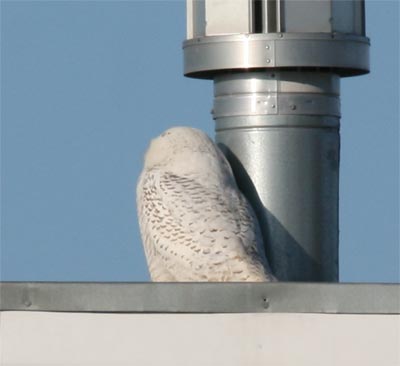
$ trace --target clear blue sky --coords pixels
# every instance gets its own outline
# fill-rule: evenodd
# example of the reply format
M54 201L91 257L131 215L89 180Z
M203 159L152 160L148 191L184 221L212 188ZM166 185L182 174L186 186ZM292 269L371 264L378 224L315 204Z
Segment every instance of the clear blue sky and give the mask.
M210 113L212 101L212 82L183 78L181 44L185 36L185 3L181 1L68 1L1 1L1 213L1 280L84 281L148 281L148 276L137 224L135 201L135 188L147 143L153 137L172 125L188 125L200 128L212 135L214 126ZM380 282L399 282L399 6L397 1L367 1L367 33L371 40L371 75L342 80L342 126L340 224L340 281Z

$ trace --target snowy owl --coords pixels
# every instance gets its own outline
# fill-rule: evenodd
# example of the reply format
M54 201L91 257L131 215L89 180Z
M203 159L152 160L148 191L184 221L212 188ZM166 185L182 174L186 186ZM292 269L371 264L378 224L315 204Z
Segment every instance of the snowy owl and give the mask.
M144 168L137 185L137 206L140 229L150 274L153 281L203 281L207 282L240 281L270 281L274 280L264 254L261 234L254 212L243 195L238 189L229 164L215 143L202 131L187 127L175 127L166 131L152 141L145 157Z

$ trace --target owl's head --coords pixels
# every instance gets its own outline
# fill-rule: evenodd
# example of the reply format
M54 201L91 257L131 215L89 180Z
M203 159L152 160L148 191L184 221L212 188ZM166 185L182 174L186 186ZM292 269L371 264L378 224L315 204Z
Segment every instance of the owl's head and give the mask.
M194 164L198 165L203 160L216 159L219 154L218 149L212 140L203 132L197 129L189 127L173 127L163 133L151 141L150 146L146 152L144 164L145 169L151 169L155 167L170 167L179 165L183 165L190 169L190 164Z

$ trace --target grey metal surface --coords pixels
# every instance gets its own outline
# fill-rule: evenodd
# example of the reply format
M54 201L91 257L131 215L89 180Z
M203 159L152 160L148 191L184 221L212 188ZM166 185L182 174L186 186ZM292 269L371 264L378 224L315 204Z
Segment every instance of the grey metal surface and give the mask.
M339 32L350 34L365 35L364 18L364 1L354 0L339 1L334 0L236 0L187 0L187 20L188 26L187 39L205 35L244 33L258 33L289 32L330 33Z
M338 240L339 126L340 107L339 102L339 76L330 73L302 72L275 72L236 73L216 77L214 81L215 88L214 115L216 122L216 140L230 162L239 186L251 203L260 222L267 254L274 275L281 281L338 281Z
M331 10L331 5L335 3L330 1L297 0L295 1L282 1L282 31L287 32L313 32L317 33L322 32L330 33L332 30L332 23L329 19L332 17Z
M191 38L219 34L244 33L250 33L252 30L252 5L253 1L249 0L187 0L187 37Z
M184 57L184 74L189 77L206 78L212 79L215 74L231 70L285 68L324 68L332 70L342 76L361 75L369 72L369 40L364 37L341 34L317 33L275 33L263 34L241 34L217 36L211 36L186 40L183 45Z
M230 162L240 188L252 204L260 222L267 254L272 270L280 281L338 281L338 273L339 129L340 107L340 90L339 77L361 75L369 72L369 40L365 35L364 0L325 0L321 1L299 0L294 1L242 0L234 3L230 0L187 0L187 40L183 43L184 61L184 74L189 77L214 79L214 98L213 117L216 122L216 140Z
M0 311L41 311L72 312L129 312L146 313L150 312L171 313L328 313L353 314L400 314L400 285L390 284L327 284L303 283L107 283L22 282L0 282Z
M217 120L224 117L268 115L299 115L315 116L313 115L340 117L340 102L339 98L340 88L340 80L338 76L330 73L312 72L299 72L270 71L262 72L226 74L214 77L214 100L213 117Z

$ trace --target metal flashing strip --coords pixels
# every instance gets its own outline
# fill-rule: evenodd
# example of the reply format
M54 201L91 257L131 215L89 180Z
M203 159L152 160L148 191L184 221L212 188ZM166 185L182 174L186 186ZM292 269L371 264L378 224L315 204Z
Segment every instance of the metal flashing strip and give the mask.
M352 314L400 314L400 284L370 284L298 283L281 282L277 283L123 283L97 283L39 282L0 282L0 311L92 312L117 313L329 313Z

